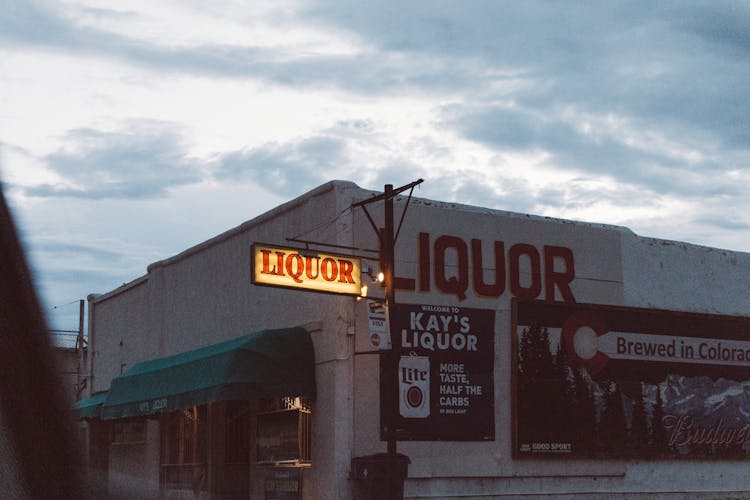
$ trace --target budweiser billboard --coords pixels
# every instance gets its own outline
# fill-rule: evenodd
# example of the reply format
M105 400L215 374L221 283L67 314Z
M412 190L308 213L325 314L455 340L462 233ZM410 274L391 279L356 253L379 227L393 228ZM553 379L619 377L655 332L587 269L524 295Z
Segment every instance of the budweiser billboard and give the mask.
M611 306L514 301L513 305L514 359L514 455L519 456L551 456L664 458L747 458L750 454L750 318Z
M495 311L448 306L396 304L389 312L394 353L398 358L397 374L398 390L397 416L392 437L401 440L432 440L477 441L494 439L494 393L493 376Z

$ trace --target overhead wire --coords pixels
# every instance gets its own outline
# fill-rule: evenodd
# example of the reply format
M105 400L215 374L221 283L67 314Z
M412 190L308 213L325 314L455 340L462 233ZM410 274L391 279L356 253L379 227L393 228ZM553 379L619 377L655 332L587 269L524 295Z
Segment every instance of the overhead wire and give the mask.
M351 211L352 207L347 207L338 214L328 221L323 222L296 235L291 239L298 239L302 237L315 231L324 230L329 228L333 224L339 220L347 211Z
M52 309L57 309L64 306L75 304L80 302L80 299L76 299L72 301L71 302L52 306Z

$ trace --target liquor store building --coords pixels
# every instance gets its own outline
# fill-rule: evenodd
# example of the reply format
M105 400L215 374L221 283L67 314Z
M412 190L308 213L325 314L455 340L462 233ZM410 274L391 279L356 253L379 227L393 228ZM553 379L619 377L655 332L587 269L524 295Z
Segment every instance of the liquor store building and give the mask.
M87 395L76 404L92 479L115 495L140 498L271 499L370 499L377 471L365 474L367 459L386 450L385 436L397 441L397 451L408 459L402 492L406 499L557 497L595 498L658 495L664 498L709 498L750 495L750 476L746 475L750 438L750 254L637 236L627 228L562 220L410 197L408 189L395 197L394 295L387 308L377 274L381 267L379 227L385 227L384 201L361 204L380 194L343 181L332 181L177 255L150 265L146 274L110 292L89 297L89 345L85 354Z

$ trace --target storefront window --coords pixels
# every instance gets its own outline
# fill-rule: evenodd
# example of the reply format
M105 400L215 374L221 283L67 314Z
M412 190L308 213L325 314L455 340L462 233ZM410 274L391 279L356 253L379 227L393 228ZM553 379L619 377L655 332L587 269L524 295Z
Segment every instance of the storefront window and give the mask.
M207 406L198 406L167 414L162 421L161 466L162 482L167 489L185 489L189 488L197 491L205 489L206 483L206 445L207 423Z
M251 407L249 401L227 401L225 419L225 463L230 464L245 464L249 463L250 455L250 417Z
M311 401L301 398L290 398L268 399L261 401L261 410L257 418L257 451L256 462L264 464L282 463L291 464L310 464L311 454Z
M294 397L283 397L281 398L264 398L260 399L259 410L261 412L268 412L292 409L300 409L310 411L312 410L312 401L310 398Z

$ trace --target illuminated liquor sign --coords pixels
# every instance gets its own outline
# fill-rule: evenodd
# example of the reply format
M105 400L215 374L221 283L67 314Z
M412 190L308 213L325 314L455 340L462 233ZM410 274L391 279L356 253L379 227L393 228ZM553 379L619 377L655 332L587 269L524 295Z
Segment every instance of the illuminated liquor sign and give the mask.
M361 295L361 266L360 259L354 257L316 252L308 250L255 244L251 248L252 260L251 279L254 284L292 288L315 291L351 295Z

